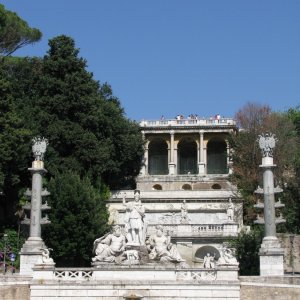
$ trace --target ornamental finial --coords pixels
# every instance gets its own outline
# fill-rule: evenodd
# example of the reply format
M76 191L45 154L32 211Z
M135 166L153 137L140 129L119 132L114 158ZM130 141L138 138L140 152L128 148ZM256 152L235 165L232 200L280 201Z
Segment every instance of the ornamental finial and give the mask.
M260 135L259 134L258 143L259 141L259 146L262 151L262 156L265 157L273 157L273 150L275 147L276 141L278 141L274 134L268 133Z
M38 137L34 137L32 140L33 144L32 146L32 150L34 157L36 161L43 161L46 150L48 144L48 140L45 138Z

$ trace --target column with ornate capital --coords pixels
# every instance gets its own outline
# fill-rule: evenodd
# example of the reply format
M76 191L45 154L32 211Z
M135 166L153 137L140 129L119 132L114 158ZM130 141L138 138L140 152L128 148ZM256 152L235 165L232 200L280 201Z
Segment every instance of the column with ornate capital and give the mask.
M264 202L256 204L256 208L263 208L264 212L264 217L262 218L258 215L258 220L254 223L260 223L265 225L265 233L259 253L260 259L260 276L278 276L284 274L283 263L283 250L276 236L276 224L284 220L276 219L275 209L277 203L275 203L275 193L282 191L280 188L274 188L274 183L273 170L276 166L273 162L273 149L275 148L276 140L275 136L272 134L266 134L264 135L260 135L258 140L260 149L262 150L262 163L260 166L263 172L263 189L259 188L256 191L257 194L263 194Z
M29 171L32 173L32 191L28 189L25 193L26 196L31 198L31 202L26 204L24 207L25 211L30 209L30 219L25 214L24 224L28 224L30 226L29 237L24 244L21 250L20 255L21 260L20 263L20 275L33 275L33 267L39 264L43 264L43 267L47 266L54 267L54 262L49 256L49 252L44 243L41 236L41 225L50 223L47 215L42 218L42 211L50 209L47 203L42 204L42 197L50 195L48 191L42 189L42 177L47 172L44 168L44 155L48 143L46 139L42 138L34 138L33 143L32 150L35 158Z

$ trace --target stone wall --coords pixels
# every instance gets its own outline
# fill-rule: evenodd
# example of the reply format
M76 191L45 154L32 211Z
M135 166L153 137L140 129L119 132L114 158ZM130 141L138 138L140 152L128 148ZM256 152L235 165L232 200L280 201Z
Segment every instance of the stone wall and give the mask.
M296 300L300 299L300 275L296 276L273 277L251 276L240 276L240 283L222 282L218 286L210 284L208 285L203 282L201 284L181 283L176 285L164 282L149 282L140 286L140 290L136 294L144 297L143 299L179 299L206 299L210 298L223 299L225 294L232 299L238 299L245 300L261 299L266 300ZM33 282L31 286L33 292L32 299L41 299L40 296L45 296L45 291L48 299L56 299L70 296L75 295L83 298L87 297L101 299L124 299L123 296L132 294L135 284L111 282L103 280L92 282L87 281L82 283L74 282L69 282L69 284L56 284L41 280ZM30 284L31 278L22 276L16 275L0 275L0 300L30 300ZM112 298L107 298L108 294L111 294Z
M300 235L284 234L277 234L277 236L284 250L284 271L290 273L294 272L296 273L300 273Z
M296 300L300 299L300 277L290 277L286 276L282 277L272 277L250 276L241 276L240 279L241 288L240 291L240 300L251 300L255 299L274 300Z
M4 276L0 274L0 300L29 300L30 298L30 286L29 282L31 279L31 277L19 276L18 274L12 275L8 274Z

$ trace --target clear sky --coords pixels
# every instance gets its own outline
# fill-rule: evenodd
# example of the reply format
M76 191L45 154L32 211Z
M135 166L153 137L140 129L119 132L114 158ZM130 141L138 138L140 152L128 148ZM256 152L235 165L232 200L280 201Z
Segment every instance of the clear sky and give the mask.
M162 114L167 118L172 118L179 114L186 116L192 113L207 117L218 113L225 117L232 117L247 101L270 105L276 111L283 111L300 104L300 0L163 0L43 0L0 0L8 10L14 11L32 27L40 29L44 35L42 41L17 51L14 55L41 56L45 55L48 49L48 40L61 34L71 36L80 50L80 56L87 60L88 68L100 82L107 82L111 85L115 95L119 98L127 116L138 121L142 119L158 119Z

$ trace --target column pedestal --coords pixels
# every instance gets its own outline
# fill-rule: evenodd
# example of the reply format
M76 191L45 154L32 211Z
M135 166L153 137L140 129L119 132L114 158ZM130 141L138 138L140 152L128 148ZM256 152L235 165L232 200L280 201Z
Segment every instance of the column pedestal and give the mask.
M284 275L284 269L283 267L284 263L283 258L284 260L284 252L277 238L278 237L269 236L264 238L259 252L260 260L260 275L263 276L280 276Z
M169 175L176 175L176 164L174 163L169 163Z
M46 247L42 239L38 237L29 237L24 244L21 250L20 255L20 275L33 275L33 269L34 265L38 264L42 264L42 249Z
M204 162L200 162L199 164L198 162L198 174L201 175L205 175L205 163Z

